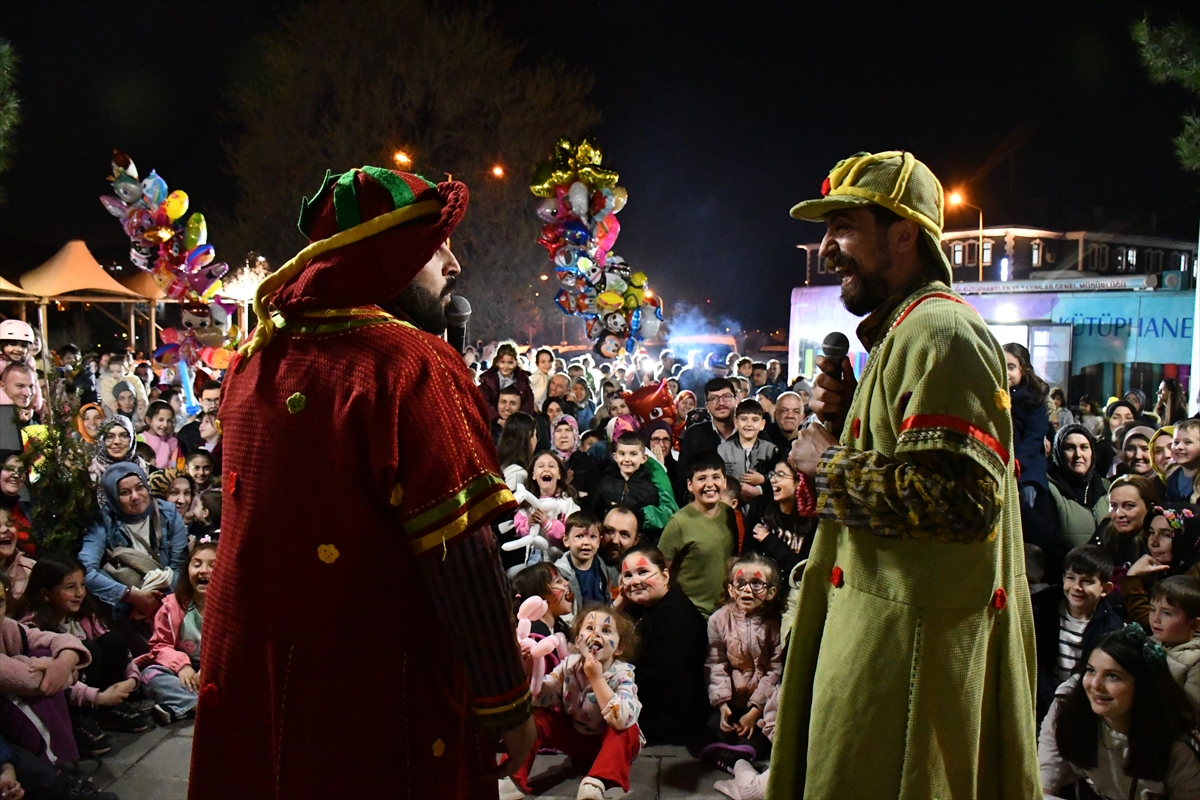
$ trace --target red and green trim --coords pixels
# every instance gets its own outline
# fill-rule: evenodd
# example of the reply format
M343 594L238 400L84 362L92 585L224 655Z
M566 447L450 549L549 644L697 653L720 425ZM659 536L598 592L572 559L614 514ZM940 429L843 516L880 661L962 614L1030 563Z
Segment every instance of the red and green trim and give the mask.
M904 420L900 427L900 433L911 430L942 429L951 430L970 437L981 443L996 454L1007 467L1010 457L1007 450L998 439L985 430L964 419L955 416L943 414L921 414L912 416Z
M964 305L969 305L961 298L953 294L942 292L933 292L916 299L905 308L892 324L891 329L892 331L902 323L913 310L926 301L935 298L949 300Z
M517 504L504 481L492 473L485 473L474 478L432 507L401 520L411 548L415 554L421 554L486 521L502 510L516 508Z

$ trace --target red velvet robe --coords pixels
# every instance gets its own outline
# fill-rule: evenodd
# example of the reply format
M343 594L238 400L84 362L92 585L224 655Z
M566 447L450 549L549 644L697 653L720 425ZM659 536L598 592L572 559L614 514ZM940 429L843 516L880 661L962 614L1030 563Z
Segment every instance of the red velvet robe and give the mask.
M498 473L482 399L457 353L444 342L398 321L375 308L312 313L285 327L267 348L229 369L219 412L224 431L224 511L219 553L205 613L200 691L189 797L195 800L242 798L496 798L496 781L481 778L481 765L494 764L495 740L480 738L470 710L466 674L436 618L416 558L437 556L513 502ZM499 711L516 704L502 698L487 698ZM479 602L508 604L507 598L484 597ZM516 657L515 636L503 636Z

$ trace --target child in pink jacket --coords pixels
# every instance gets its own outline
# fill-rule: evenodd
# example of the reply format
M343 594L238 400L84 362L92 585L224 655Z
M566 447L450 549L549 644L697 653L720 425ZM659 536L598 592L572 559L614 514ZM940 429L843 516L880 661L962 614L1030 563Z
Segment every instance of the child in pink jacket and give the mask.
M701 758L731 773L734 764L741 759L751 761L768 758L771 744L758 725L774 689L782 679L782 646L780 634L781 600L779 596L779 572L774 562L758 554L747 554L735 561L727 572L724 604L710 617L708 626L709 654L706 663L710 703L715 710L706 731L707 744L700 752Z
M39 559L32 568L27 590L17 605L17 615L26 624L44 631L70 634L81 640L92 656L92 662L70 689L69 702L72 708L76 739L81 750L88 750L90 744L107 739L100 728L136 733L150 728L150 718L125 702L138 688L139 670L134 665L126 642L118 633L110 631L96 615L94 605L86 590L84 565L74 556L52 553Z
M0 574L0 664L0 731L9 743L20 746L53 764L75 762L79 757L67 708L66 690L73 680L73 670L89 666L91 654L77 637L30 628L6 616L9 584L7 576Z
M142 670L141 679L144 691L157 703L151 712L162 726L194 715L200 683L201 634L206 594L216 559L217 544L206 536L201 538L192 552L187 563L187 575L179 578L175 593L165 597L155 617L149 653L138 657L136 663Z

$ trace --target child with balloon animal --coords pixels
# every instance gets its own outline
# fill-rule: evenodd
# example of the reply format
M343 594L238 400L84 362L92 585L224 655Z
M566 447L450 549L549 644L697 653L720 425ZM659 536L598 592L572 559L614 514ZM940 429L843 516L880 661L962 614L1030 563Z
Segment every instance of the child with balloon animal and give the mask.
M528 777L538 750L543 747L554 747L580 765L589 764L587 775L581 781L577 796L586 800L603 800L605 790L618 785L628 793L630 768L643 743L637 721L641 708L632 665L620 659L632 656L636 649L636 635L631 620L608 606L588 605L577 614L572 632L576 652L565 659L546 677L534 699L537 740L524 762L511 778L511 783L520 793L531 794ZM517 796L502 783L506 797Z
M540 526L540 533L552 547L548 560L554 561L563 553L563 536L565 532L565 519L580 509L576 503L574 490L566 484L566 470L560 457L554 452L546 451L539 454L533 461L530 471L531 485L527 488L536 492L542 500L555 500L557 508L553 514L525 504L516 513L514 519L515 528L519 537L527 536L532 526ZM535 548L531 553L537 552Z
M568 581L552 563L542 561L526 567L514 576L511 582L514 598L514 614L519 615L522 604L530 598L539 597L546 602L546 610L542 617L531 621L529 635L535 642L560 634L565 642L569 638L570 626L565 618L571 618L573 598ZM544 656L544 674L550 674L561 660L557 652L550 652ZM531 657L524 646L521 653L527 661Z

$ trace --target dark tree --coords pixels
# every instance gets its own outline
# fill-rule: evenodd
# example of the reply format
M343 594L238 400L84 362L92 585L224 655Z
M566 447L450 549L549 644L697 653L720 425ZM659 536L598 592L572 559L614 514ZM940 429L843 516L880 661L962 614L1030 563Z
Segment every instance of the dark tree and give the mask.
M1200 36L1194 28L1178 22L1158 26L1151 25L1147 17L1133 25L1133 38L1139 46L1142 59L1153 80L1158 83L1178 83L1192 94L1200 97ZM1200 172L1200 116L1190 113L1183 116L1184 130L1174 141L1178 158L1186 170Z
M9 167L13 145L13 135L16 127L20 121L20 105L15 86L15 74L19 59L8 40L0 39L0 173ZM0 198L4 197L0 192Z
M472 335L525 337L531 300L546 314L553 310L552 294L538 278L550 265L535 242L541 223L534 214L535 202L527 187L532 164L544 158L559 134L578 136L599 122L599 113L586 101L592 78L553 61L532 59L480 11L445 12L421 0L364 0L351 6L336 0L318 0L292 10L261 44L262 69L234 89L230 103L243 132L226 147L240 190L234 221L221 234L232 253L257 250L279 266L306 243L295 227L301 197L315 192L327 167L336 173L365 164L395 167L394 154L404 152L413 162L404 168L439 182L448 174L467 183L473 195L466 219L454 235L453 246L464 267L463 293L473 300ZM502 165L506 176L497 179L490 170Z

